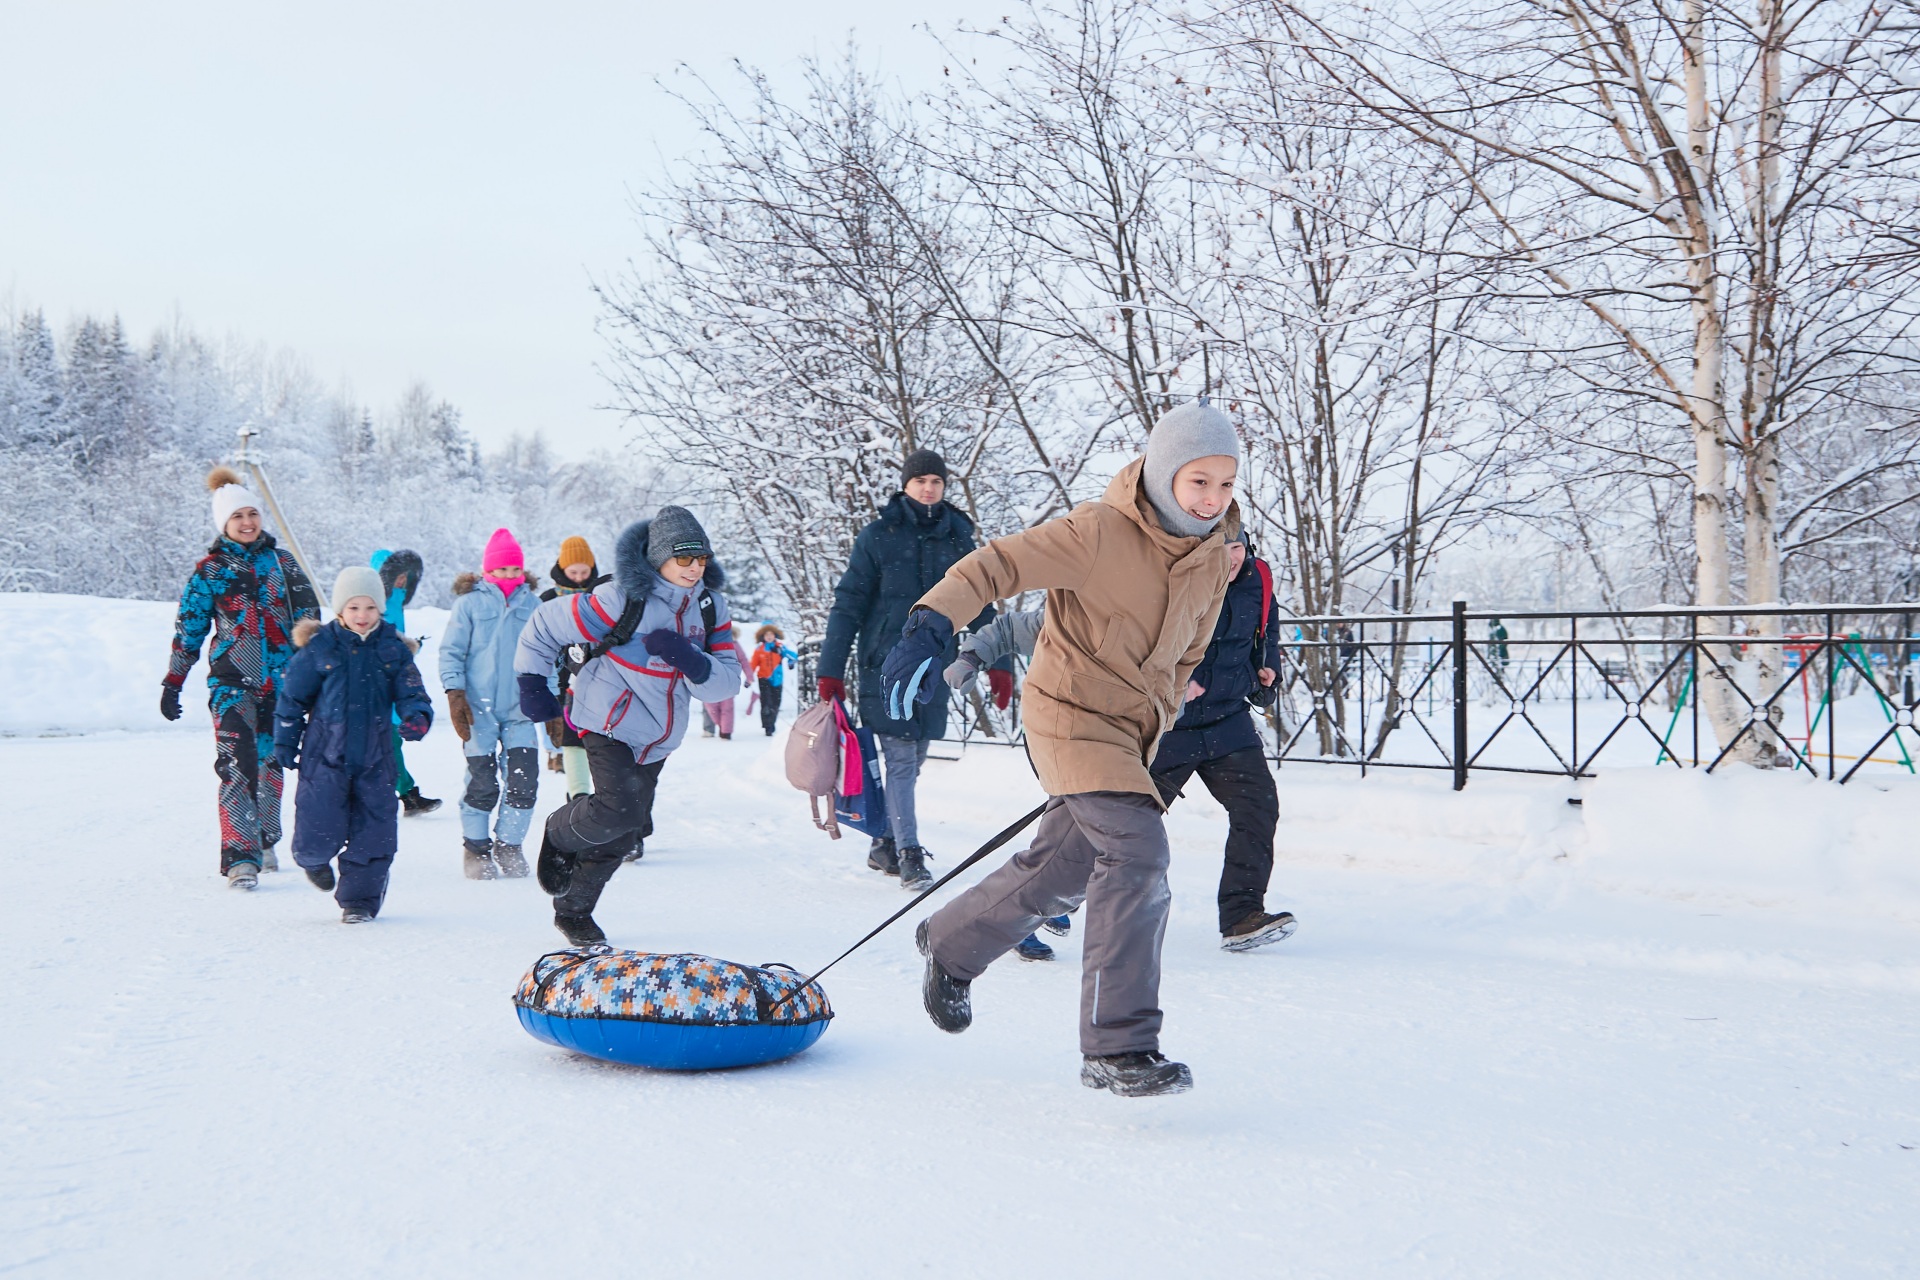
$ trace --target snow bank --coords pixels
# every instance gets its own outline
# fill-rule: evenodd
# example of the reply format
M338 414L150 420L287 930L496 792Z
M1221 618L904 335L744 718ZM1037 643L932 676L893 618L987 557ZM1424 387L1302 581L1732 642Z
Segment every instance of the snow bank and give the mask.
M1610 770L1587 780L1495 775L1475 778L1456 794L1447 775L1376 770L1365 777L1316 765L1281 768L1281 860L1310 865L1355 866L1487 883L1513 883L1553 877L1603 890L1650 894L1679 900L1817 909L1920 921L1920 858L1911 837L1920 826L1920 778L1879 776L1842 787L1799 772L1764 772L1734 765L1714 772L1648 768Z
M204 657L190 678L182 701L187 713L173 726L161 718L158 708L161 681L166 672L176 610L175 602L126 600L73 595L0 593L0 736L52 736L113 730L206 732ZM446 609L409 610L409 631L436 634L445 628ZM434 687L431 639L421 655L422 671Z

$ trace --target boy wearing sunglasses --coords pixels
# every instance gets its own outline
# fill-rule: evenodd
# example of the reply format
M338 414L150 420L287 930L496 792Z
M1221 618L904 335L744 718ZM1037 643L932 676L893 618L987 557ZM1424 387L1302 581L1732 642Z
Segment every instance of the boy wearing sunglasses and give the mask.
M537 722L562 717L556 682L563 663L569 669L571 696L565 719L581 734L594 791L571 799L547 819L537 872L542 887L554 897L555 925L576 948L604 944L606 936L592 916L602 891L618 867L652 831L651 810L661 768L684 735L694 701L732 699L742 684L727 603L719 590L726 580L703 529L690 511L667 505L652 519L633 523L617 538L613 580L587 593L556 598L537 609L521 636L516 661L522 711Z

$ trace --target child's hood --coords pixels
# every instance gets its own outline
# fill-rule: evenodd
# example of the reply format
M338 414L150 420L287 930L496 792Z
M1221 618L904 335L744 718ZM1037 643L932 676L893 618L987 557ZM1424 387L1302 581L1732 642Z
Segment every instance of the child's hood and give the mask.
M452 594L456 597L471 594L485 579L481 573L474 571L466 571L456 576L452 588ZM527 587L537 587L539 581L533 573L522 571Z
M329 624L313 618L306 618L295 624L292 634L292 642L296 648L305 648L321 630ZM410 637L402 635L388 623L382 622L369 638L374 639L380 638L381 630L392 631L394 638L404 644L410 654L417 654L419 650L419 642Z
M651 519L633 522L622 531L616 542L614 581L627 599L644 599L659 589L672 587L647 560L646 552ZM711 591L724 588L726 577L716 557L708 561L701 584Z

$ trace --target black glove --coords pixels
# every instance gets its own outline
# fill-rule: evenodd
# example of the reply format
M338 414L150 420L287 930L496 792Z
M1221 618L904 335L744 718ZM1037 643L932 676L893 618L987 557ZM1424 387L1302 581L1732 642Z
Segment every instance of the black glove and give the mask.
M660 628L643 636L643 645L651 655L661 658L688 677L693 683L703 683L711 674L711 660L702 650L685 637L672 630Z
M537 674L522 673L517 675L521 711L530 721L543 722L560 717L563 710L544 677Z
M178 721L182 715L179 688L169 683L164 683L160 703L161 714L169 722Z
M285 770L298 771L299 744L294 740L276 740L269 761Z

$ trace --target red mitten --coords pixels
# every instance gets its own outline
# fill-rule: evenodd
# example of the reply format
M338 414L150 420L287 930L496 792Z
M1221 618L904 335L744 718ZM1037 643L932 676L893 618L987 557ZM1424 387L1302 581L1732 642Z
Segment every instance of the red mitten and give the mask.
M1004 710L1009 707L1014 689L1014 678L1012 672L999 669L990 669L987 674L993 702L996 708Z
M846 692L843 680L829 677L822 677L817 680L817 693L820 701L827 701L833 699L845 700Z

